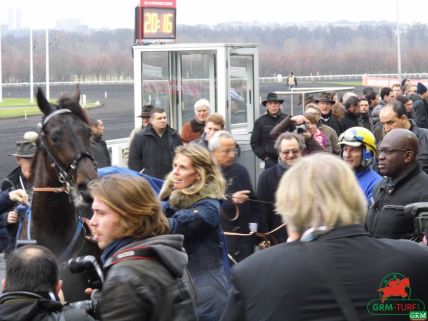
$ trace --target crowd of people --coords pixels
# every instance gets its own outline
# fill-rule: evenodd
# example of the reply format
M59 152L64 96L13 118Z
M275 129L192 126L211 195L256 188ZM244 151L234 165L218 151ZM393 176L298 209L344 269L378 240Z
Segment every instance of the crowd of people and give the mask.
M47 320L57 314L65 320L190 320L367 320L372 318L371 305L375 299L377 304L405 304L410 297L424 303L407 309L406 318L413 311L424 311L428 300L428 249L425 234L416 227L416 216L405 209L411 204L428 201L428 95L424 84L405 82L378 91L367 86L362 94L325 92L304 101L302 115L287 115L283 110L284 99L271 92L261 102L267 111L255 121L250 142L252 152L265 164L254 188L247 169L239 163L240 147L231 133L225 130L224 116L211 112L209 100L201 99L194 103L195 116L179 132L169 126L165 109L148 105L141 107L142 126L131 133L128 160L129 169L165 180L158 196L145 178L119 174L104 176L89 183L88 189L93 200L89 229L102 252L100 259L105 277L102 290L87 289L87 293L96 303L97 309L85 316L73 305L63 304L58 268L50 250L36 245L28 245L17 249L14 228L19 219L15 209L17 204L31 202L31 160L35 153L37 133L26 133L14 153L19 166L1 183L0 204L0 233L2 250L7 253L7 269L0 301L0 320L28 319ZM91 120L93 155L100 167L112 165L103 137L104 129L102 120ZM397 286L404 280L410 283L388 296L384 288ZM390 316L378 314L375 320L390 320ZM290 91L298 81L289 79ZM35 278L36 273L43 274L47 278Z

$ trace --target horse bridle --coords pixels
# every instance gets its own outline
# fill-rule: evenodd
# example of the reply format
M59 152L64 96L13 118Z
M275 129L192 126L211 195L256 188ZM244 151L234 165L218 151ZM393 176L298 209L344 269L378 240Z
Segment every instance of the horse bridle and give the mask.
M57 115L65 113L72 113L72 111L68 109L58 109L53 112L42 119L41 131L40 136L40 143L46 152L49 159L52 163L52 166L56 171L59 182L66 185L66 188L58 190L58 188L32 188L36 191L50 191L59 192L63 191L68 192L70 186L72 186L74 182L74 173L80 161L85 158L89 158L93 163L96 168L96 162L92 155L86 152L82 151L73 159L69 165L63 167L57 159L52 153L49 149L46 139L46 134L45 129L48 122L51 118ZM56 189L55 191L52 189ZM53 190L46 190L51 189Z

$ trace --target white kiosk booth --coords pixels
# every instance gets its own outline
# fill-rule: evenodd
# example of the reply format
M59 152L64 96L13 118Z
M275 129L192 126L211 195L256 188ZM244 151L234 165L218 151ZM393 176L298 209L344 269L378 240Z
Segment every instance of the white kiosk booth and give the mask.
M170 126L180 131L183 124L194 117L194 103L199 99L204 98L210 101L211 111L219 113L225 117L225 128L231 132L241 147L240 163L247 167L254 184L256 175L256 159L249 144L250 137L255 119L259 117L259 91L258 46L254 44L245 44L223 43L194 44L190 43L174 44L159 44L137 45L133 46L134 64L134 107L136 116L140 114L142 105L149 104L164 108L167 113ZM135 127L141 126L139 118L135 118Z

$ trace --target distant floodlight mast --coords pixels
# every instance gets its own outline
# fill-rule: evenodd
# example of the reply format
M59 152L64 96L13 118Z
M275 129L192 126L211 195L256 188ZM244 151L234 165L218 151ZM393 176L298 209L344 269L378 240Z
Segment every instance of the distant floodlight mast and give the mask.
M402 71L401 68L401 52L400 35L399 16L399 0L396 0L396 25L397 43L397 67L398 77L401 78Z
M50 100L50 95L49 78L49 43L48 28L46 28L46 96L47 100Z
M30 29L30 103L34 103L34 96L33 85L34 87L33 78L33 32L31 26Z

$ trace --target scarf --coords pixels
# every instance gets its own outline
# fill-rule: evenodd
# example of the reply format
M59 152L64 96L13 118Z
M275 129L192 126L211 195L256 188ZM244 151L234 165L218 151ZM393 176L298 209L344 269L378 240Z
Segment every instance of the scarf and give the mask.
M110 256L111 256L123 247L135 241L136 240L132 237L124 237L126 238L119 239L114 241L105 248L101 256L101 260L104 265Z
M190 121L191 128L193 132L198 132L202 134L204 132L205 122L206 121L200 122L194 118Z
M224 199L224 192L220 190L218 185L215 181L207 182L202 187L200 190L198 182L186 188L173 190L172 176L170 175L164 185L160 193L160 199L164 200L168 199L170 207L177 209L183 209L192 207L192 205L202 199L208 198L215 199Z

